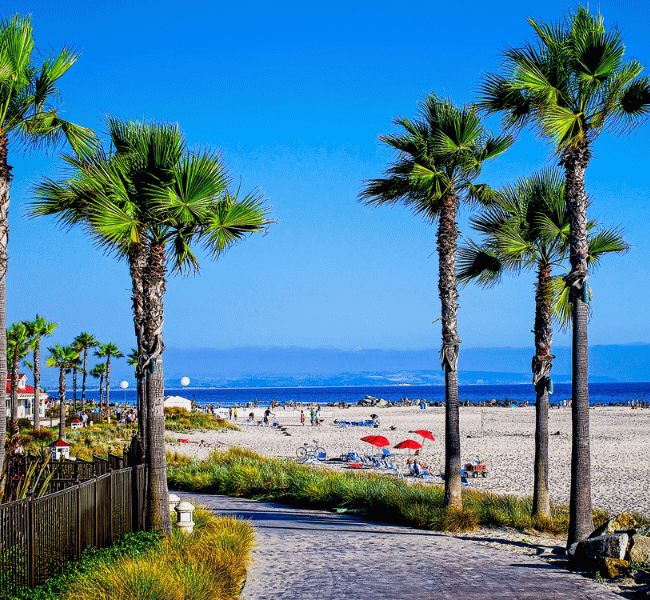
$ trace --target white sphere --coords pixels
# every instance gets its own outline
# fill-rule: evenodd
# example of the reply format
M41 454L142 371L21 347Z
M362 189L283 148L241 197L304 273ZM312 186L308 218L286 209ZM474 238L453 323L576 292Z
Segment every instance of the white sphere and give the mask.
M125 390L126 389L128 388L128 382L126 381L122 381L120 384L121 389Z
M186 377L182 377L180 381L183 386L185 386L189 385L190 381L190 379L189 378L185 376Z

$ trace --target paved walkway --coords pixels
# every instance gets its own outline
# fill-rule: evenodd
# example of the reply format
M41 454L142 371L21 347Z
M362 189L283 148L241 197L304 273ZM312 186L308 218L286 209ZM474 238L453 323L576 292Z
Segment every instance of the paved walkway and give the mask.
M536 558L487 547L464 540L415 529L371 523L349 516L320 511L297 509L271 503L211 495L179 493L182 499L212 510L216 513L249 519L256 530L257 547L253 551L253 561L242 596L246 600L355 600L371 599L392 600L499 600L503 599L532 600L621 600L619 596L591 580L551 565Z

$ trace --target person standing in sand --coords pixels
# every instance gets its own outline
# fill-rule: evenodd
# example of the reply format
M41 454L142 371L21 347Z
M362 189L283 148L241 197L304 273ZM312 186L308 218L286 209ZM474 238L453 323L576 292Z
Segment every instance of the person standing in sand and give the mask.
M233 410L231 406L229 409L229 420L232 420L233 416Z
M315 410L312 408L310 412L311 426L314 426L315 422Z
M235 407L233 411L234 419L234 421L237 421L237 407Z
M304 410L301 410L301 418L300 416L301 421L301 425L304 426L305 424L305 417Z

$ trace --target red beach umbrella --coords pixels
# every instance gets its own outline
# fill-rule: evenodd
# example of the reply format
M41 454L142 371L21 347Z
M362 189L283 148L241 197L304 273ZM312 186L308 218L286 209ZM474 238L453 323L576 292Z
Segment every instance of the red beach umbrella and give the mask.
M416 430L412 432L421 436L426 439L428 439L432 441L436 441L433 435L430 431L426 430Z
M381 448L390 445L390 443L386 437L382 436L378 436L372 435L374 436L367 436L361 439L361 441L364 441L373 445Z
M397 444L394 448L397 449L418 449L422 448L422 444L416 441L412 440L406 440Z

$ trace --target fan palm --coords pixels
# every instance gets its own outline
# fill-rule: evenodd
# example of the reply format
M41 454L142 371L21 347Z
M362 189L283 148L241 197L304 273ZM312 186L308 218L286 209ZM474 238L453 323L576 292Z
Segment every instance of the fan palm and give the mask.
M95 378L100 380L99 387L99 405L100 415L102 409L103 387L103 382L104 376L106 372L106 363L99 363L92 368L89 372L91 376Z
M85 395L87 375L87 361L89 349L97 347L101 345L94 335L93 335L88 332L83 332L74 339L73 345L79 352L83 349L82 393L81 397L82 411L85 404Z
M25 321L23 322L27 328L30 339L30 347L33 352L33 363L32 367L34 379L34 430L40 431L40 343L41 339L52 335L58 324L53 322L47 322L46 319L37 314L34 321L29 322Z
M8 265L8 209L10 197L11 167L8 162L9 146L15 144L29 150L42 145L54 145L64 137L77 152L85 153L92 145L95 139L92 131L64 120L57 114L56 103L59 97L58 81L78 59L78 54L65 47L57 56L45 55L40 66L35 63L34 40L30 16L15 15L0 21L0 381L6 380L6 276ZM0 393L0 439L4 439L6 424L6 399L4 389ZM0 469L4 460L4 444L0 444Z
M101 345L97 351L95 351L95 356L103 358L106 358L106 377L105 400L107 410L109 406L109 391L110 379L111 357L120 358L124 357L124 355L117 347L114 343L109 342Z
M591 509L587 320L590 292L587 284L588 270L587 195L585 189L585 174L592 156L594 142L603 131L618 133L632 130L650 115L650 78L641 75L644 66L636 60L624 60L625 48L621 34L615 28L607 29L602 16L593 14L582 6L567 14L562 22L550 24L529 19L536 36L534 42L505 50L501 75L488 75L482 83L479 105L489 113L502 113L504 125L514 128L529 126L541 137L551 144L565 173L565 200L570 222L570 272L565 279L570 287L573 332L572 415L573 426L570 507L569 544L586 538L593 529Z
M59 368L60 372L59 379L59 405L60 409L59 418L59 439L66 439L65 429L66 407L66 373L71 371L80 369L79 354L72 346L62 347L56 343L55 346L48 348L50 355L46 362L46 367Z
M483 234L483 244L479 246L470 240L468 245L459 249L459 281L464 284L472 280L484 287L490 287L500 282L504 274L518 274L524 270L536 270L534 331L535 353L532 360L533 383L536 393L536 422L533 509L533 517L550 520L551 516L548 476L548 422L549 396L552 386L550 374L554 357L551 352L553 317L563 328L569 325L568 293L563 277L553 274L554 269L563 268L568 258L570 223L564 200L564 180L558 171L548 170L527 178L522 178L513 186L506 187L497 197L497 201L482 214L471 219L473 228ZM616 230L595 229L596 223L592 221L586 226L589 233L589 264L594 267L605 253L624 252L629 248Z
M432 94L419 104L419 115L415 121L400 116L394 123L401 128L400 133L380 136L381 141L397 152L397 160L385 171L385 178L367 181L360 197L361 201L370 206L403 204L431 224L438 220L437 243L439 262L439 294L441 301L442 341L441 358L445 376L446 426L445 497L447 507L462 508L461 489L461 470L457 365L460 341L457 331L457 319L458 299L455 262L458 231L456 216L459 202L488 202L492 194L487 186L473 183L481 171L482 163L499 155L508 149L513 141L508 137L494 137L484 127L474 106L458 107L450 100Z
M191 249L193 244L201 244L212 256L217 257L249 234L265 230L271 221L261 195L253 192L242 198L228 190L229 176L219 155L207 151L189 152L177 126L129 121L108 117L107 125L112 151L98 150L92 157L64 156L72 173L70 179L59 182L45 180L39 185L32 211L34 215L55 215L63 226L82 224L100 247L128 262L132 283L133 312L139 362L137 376L144 379L144 385L138 385L139 392L144 388L146 397L139 400L145 458L150 468L147 514L151 528L169 532L171 527L167 499L163 401L164 387L162 356L163 350L163 302L168 269L179 274L198 271L199 263Z
M24 323L15 323L6 331L7 347L7 360L6 367L11 371L11 397L10 401L11 419L11 423L17 420L18 400L18 384L20 361L27 356L29 349L29 332ZM5 387L7 377L5 375Z

